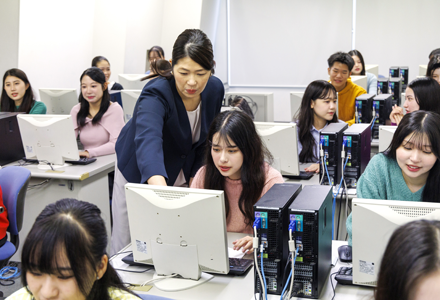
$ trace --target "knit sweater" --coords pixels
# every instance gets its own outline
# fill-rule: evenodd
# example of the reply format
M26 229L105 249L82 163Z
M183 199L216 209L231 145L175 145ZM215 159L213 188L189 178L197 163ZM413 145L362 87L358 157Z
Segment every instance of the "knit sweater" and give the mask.
M401 169L395 159L389 158L380 152L372 158L366 168L363 174L360 178L357 187L357 197L365 199L401 200L404 201L421 201L424 188L423 187L414 193L410 191L403 177ZM349 245L352 245L352 214L350 214L346 222L346 226L349 237Z
M353 83L348 77L346 86L343 90L338 93L338 115L339 119L345 121L350 127L355 121L355 99L359 96L366 93L365 89Z
M252 226L245 224L245 217L240 210L238 204L239 198L243 189L241 179L233 180L226 177L225 180L225 193L228 199L229 207L229 214L227 218L227 232L235 232L252 234ZM266 179L260 198L276 183L284 183L284 180L279 172L266 163L265 167L266 169ZM204 165L196 174L191 184L191 188L204 189L205 167Z

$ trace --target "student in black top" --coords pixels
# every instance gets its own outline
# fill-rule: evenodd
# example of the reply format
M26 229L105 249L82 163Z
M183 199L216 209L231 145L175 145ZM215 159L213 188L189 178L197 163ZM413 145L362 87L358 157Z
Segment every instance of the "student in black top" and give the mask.
M118 102L118 104L122 106L122 102L119 94L118 93L119 97L114 94L111 93L111 91L115 91L124 89L122 85L114 81L110 81L111 71L110 64L107 58L106 58L102 56L97 56L93 58L92 63L92 67L97 67L101 69L104 73L106 80L108 83L108 89L111 95L111 101L114 102Z

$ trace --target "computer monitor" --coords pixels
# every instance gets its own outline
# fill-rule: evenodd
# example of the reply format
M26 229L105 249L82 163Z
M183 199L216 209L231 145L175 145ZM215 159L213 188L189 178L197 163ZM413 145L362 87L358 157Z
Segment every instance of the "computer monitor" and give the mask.
M52 89L44 88L39 89L41 101L46 105L47 109L47 114L57 114L66 115L70 114L72 107L79 103L77 94L76 89L64 89L50 88Z
M38 159L40 169L52 169L67 166L64 160L79 160L79 153L73 125L72 117L69 115L51 115L17 114L18 123L22 139L24 151L27 159Z
M397 127L397 126L380 125L379 128L379 152L382 152L386 150L390 145Z
M290 98L291 116L291 120L293 120L293 119L297 114L298 113L301 106L302 99L304 95L304 92L290 92Z
M210 280L214 276L203 273L204 270L212 273L225 274L229 273L229 264L226 229L224 192L220 191L127 183L125 188L127 207L134 261L147 264L154 264L156 273L155 277L178 274L183 278L171 278L158 281L154 284L159 289L169 291L177 291L189 288Z
M352 248L353 284L369 286L376 286L382 258L389 240L393 232L400 226L406 223L419 219L436 220L440 220L440 203L386 200L353 199L352 206Z
M367 91L367 86L368 88L367 81L367 76L362 76L352 75L351 78L352 82L357 85L362 87L363 88Z
M376 77L377 79L379 75L379 66L375 64L366 64L365 67L366 72L374 74Z
M125 122L127 122L132 118L135 106L140 95L142 91L143 90L121 90L121 97L123 106L124 116Z
M274 110L273 93L260 93L238 92L229 92L225 94L225 99L227 99L231 96L233 97L238 95L244 97L248 103L253 112L254 116L254 120L260 122L274 122Z
M419 76L424 76L422 77L426 76L427 69L427 65L419 65Z
M0 112L0 166L2 166L21 159L24 157L24 153L23 148L22 141L19 129L16 115L21 113L13 112Z
M297 176L300 174L298 153L297 128L295 123L280 123L258 122L254 122L258 133L272 155L274 159L273 167L278 170L279 170L282 175L288 175Z
M119 74L118 76L119 82L123 87L124 89L133 90L142 90L145 85L146 84L147 84L149 80L147 80L141 81L141 79L148 75L142 74Z

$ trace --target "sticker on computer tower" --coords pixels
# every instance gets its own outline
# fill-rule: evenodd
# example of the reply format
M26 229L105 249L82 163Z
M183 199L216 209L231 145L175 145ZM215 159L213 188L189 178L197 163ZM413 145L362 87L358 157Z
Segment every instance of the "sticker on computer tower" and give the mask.
M267 212L255 212L255 218L260 218L261 220L261 228L263 229L267 229L268 227L268 223L267 225L268 221Z
M290 217L290 221L296 220L296 231L298 232L302 232L303 230L303 215L295 215L291 214Z
M363 273L374 276L375 275L374 268L374 262L369 262L361 260L359 260L359 270L362 274Z

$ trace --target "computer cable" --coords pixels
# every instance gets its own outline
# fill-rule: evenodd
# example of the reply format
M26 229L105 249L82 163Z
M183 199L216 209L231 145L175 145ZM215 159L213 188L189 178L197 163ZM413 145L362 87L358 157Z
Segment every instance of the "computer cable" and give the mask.
M29 190L39 187L46 185L51 181L50 177L49 179L47 179L37 184L29 185L28 184L27 190Z
M321 186L324 179L324 152L322 146L322 140L320 143L320 159L321 165L322 175L320 183Z
M371 123L370 122L371 130L372 130L375 123L377 117L375 108L375 104L373 102L373 117Z
M263 280L264 286L264 295L266 296L263 298L267 300L267 285L264 272L263 257L264 247L262 243L260 245L260 256L261 268L261 272Z
M179 274L173 273L173 274L165 276L159 277L161 278L156 278L146 281L139 286L142 286L149 285L149 284L154 282L159 281L166 279L175 277L179 276Z
M335 238L334 233L334 216L335 212L336 198L339 193L340 188L344 179L344 176L345 168L349 158L349 156L346 157L345 164L343 160L345 157L345 153L344 149L346 144L346 141L344 140L342 149L341 153L342 163L342 169L341 180L339 184L339 186L336 191L337 192L333 194L332 213L332 239L334 239Z
M331 300L333 300L335 297L335 290L332 279L332 276L336 276L335 275L339 273L337 272L333 272L335 273L331 273L329 277L329 281L330 280L333 291L333 296Z
M258 263L257 251L259 246L257 232L257 227L259 228L261 223L261 219L260 218L256 218L253 225L254 231L253 243L254 253L254 264L255 266L259 277L260 283L261 288L263 292L263 299L265 299L266 298L265 289L264 290L265 285L263 281L263 278L259 268ZM261 254L260 254L261 256L263 255Z

